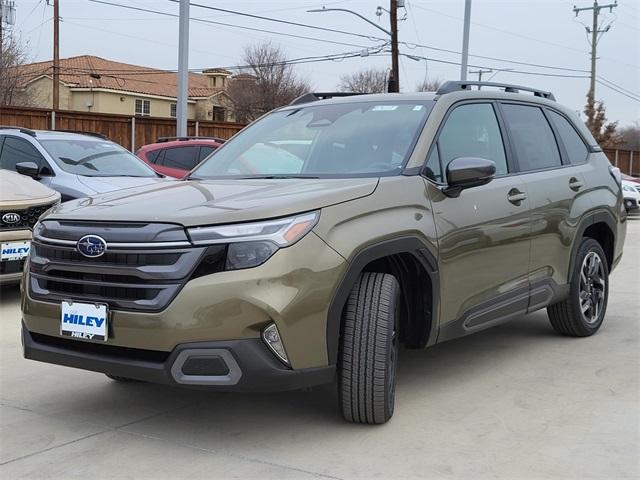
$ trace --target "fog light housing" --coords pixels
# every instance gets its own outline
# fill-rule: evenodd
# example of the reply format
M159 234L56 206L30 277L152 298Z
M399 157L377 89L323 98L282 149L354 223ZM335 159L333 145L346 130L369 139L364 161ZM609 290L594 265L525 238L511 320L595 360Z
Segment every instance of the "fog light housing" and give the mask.
M276 356L280 360L288 366L290 366L288 358L275 323L272 323L262 330L262 338L265 343Z

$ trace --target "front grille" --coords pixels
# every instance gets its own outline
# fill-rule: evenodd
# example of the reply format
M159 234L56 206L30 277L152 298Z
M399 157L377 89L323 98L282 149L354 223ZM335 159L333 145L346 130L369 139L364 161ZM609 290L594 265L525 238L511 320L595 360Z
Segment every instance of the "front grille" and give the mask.
M176 242L175 226L171 226L173 244L178 243L178 247L171 246L163 248L163 242L121 242L127 239L125 225L102 225L92 224L90 229L79 229L77 225L69 225L69 230L55 224L57 237L51 235L52 228L47 229L48 220L44 220L33 238L29 264L29 280L30 292L33 298L48 301L55 300L59 301L66 300L107 303L111 308L121 310L159 311L165 308L192 276L203 258L210 254L210 247L190 247L185 234L183 242ZM77 240L87 234L99 235L107 241L107 252L100 257L90 258L79 254L68 232L72 230ZM158 238L162 238L162 224L154 224L143 228L156 232ZM114 231L117 231L117 241L111 242L113 247L109 246ZM131 230L140 231L140 225L134 225ZM225 268L222 263L216 271Z
M32 207L27 209L22 209L0 210L0 229L6 230L27 228L32 229L35 224L43 213L53 205L52 203L45 205ZM4 215L14 213L20 215L20 220L17 222L8 223L4 221Z

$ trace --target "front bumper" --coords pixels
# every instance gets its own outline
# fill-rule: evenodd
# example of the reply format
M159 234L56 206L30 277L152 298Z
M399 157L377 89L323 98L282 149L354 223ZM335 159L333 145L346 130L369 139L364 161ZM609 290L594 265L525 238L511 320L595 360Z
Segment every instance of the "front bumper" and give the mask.
M22 338L24 357L28 359L104 373L110 375L175 386L187 386L225 391L253 391L260 392L294 390L333 382L335 375L335 366L290 370L277 361L260 339L250 339L180 344L170 352L154 351L117 347L33 333L22 324Z

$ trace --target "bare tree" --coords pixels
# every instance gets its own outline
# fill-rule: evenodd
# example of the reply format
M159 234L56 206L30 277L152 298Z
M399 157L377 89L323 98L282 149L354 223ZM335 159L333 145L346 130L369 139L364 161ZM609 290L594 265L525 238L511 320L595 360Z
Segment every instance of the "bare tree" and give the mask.
M387 69L383 68L368 68L346 75L340 76L340 82L337 88L340 91L346 92L367 93L382 93L387 91Z
M2 37L2 41L0 47L0 105L10 105L15 103L19 92L20 82L21 78L18 67L27 62L27 46L13 35L5 33Z
M620 137L623 139L619 147L622 148L636 151L640 151L640 122L636 121L633 125L625 127L620 129Z
M421 83L417 85L416 90L420 92L430 92L437 91L440 86L444 83L439 77L434 79L424 79Z
M587 94L587 103L584 110L586 117L585 123L600 146L605 147L615 147L621 143L622 139L617 132L617 126L618 122L607 122L606 114L606 110L602 101L595 101L593 95Z
M245 48L242 60L245 65L240 74L231 79L228 92L235 104L237 121L248 122L273 109L288 103L297 97L311 90L309 82L296 73L292 65L287 63L285 54L280 47L269 42L250 45Z

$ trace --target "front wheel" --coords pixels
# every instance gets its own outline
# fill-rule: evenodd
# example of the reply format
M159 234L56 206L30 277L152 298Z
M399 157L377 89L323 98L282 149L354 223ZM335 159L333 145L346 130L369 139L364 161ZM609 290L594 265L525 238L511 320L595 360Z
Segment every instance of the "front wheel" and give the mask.
M547 308L548 316L553 327L558 333L569 336L582 337L592 335L597 332L603 322L607 307L609 282L607 261L603 249L596 240L589 238L584 238L580 244L576 257L568 298Z
M366 272L361 274L350 294L343 314L338 373L339 402L344 418L348 421L356 423L379 424L387 422L393 414L395 401L396 373L399 347L398 334L398 314L400 302L400 286L393 275L373 272Z

